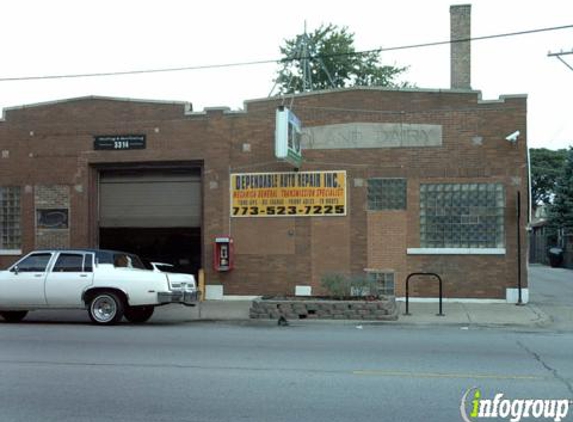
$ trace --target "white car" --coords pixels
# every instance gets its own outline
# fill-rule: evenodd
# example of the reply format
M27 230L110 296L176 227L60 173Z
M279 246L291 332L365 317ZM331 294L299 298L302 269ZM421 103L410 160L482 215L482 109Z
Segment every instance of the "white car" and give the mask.
M160 262L150 262L150 264L155 272L170 272L170 270L174 268L174 265L172 264Z
M29 253L6 270L0 272L0 315L8 322L20 322L30 310L49 309L87 309L90 318L95 324L112 325L119 322L124 316L129 321L135 323L145 322L152 316L155 306L176 303L194 307L198 299L197 287L194 276L189 274L160 272L147 269L137 255L122 252L96 249L73 249L68 250L40 250Z

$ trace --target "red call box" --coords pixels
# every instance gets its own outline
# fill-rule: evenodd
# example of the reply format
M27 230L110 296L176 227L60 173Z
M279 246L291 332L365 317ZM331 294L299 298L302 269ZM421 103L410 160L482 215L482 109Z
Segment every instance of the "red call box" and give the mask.
M233 239L227 236L215 237L214 248L214 271L224 272L229 271L233 269L234 261L234 254Z

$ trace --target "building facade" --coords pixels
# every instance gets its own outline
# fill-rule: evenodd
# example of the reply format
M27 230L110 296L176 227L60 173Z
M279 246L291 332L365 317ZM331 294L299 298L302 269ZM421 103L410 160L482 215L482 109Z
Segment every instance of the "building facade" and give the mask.
M244 110L210 109L195 113L188 104L90 97L6 109L0 122L0 264L4 267L31 249L50 247L101 247L133 251L151 260L172 262L185 272L204 270L209 295L291 295L299 288L314 295L325 293L320 280L327 274L374 277L386 293L404 296L404 279L412 272L438 273L444 281L444 297L502 299L515 293L518 283L527 288L525 227L528 207L526 96L506 96L494 101L482 101L479 92L466 89L436 90L397 90L358 88L297 95L284 101L275 98L247 101ZM302 162L298 169L275 158L276 110L285 101L302 123ZM221 251L215 247L216 239L232 237L232 268L219 272L214 264ZM430 279L413 283L413 295L435 298L438 288ZM518 130L521 136L513 143L505 138ZM279 199L290 198L285 210Z

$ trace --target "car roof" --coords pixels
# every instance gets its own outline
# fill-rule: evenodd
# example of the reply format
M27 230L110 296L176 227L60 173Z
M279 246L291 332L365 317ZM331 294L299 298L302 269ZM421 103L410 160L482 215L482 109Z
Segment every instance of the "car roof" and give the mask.
M103 249L85 248L66 248L64 249L47 249L35 250L31 253L50 253L54 252L67 253L67 252L72 253L92 253L96 255L97 260L101 263L114 263L114 256L118 254L123 254L127 255L136 256L136 254L120 251Z

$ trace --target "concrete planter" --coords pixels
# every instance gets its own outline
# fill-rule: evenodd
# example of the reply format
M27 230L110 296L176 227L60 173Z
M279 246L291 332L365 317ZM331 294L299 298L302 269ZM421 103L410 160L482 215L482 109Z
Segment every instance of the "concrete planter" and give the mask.
M333 300L313 298L282 298L260 299L253 301L250 310L250 319L277 319L283 316L288 320L305 319L356 320L387 321L394 321L398 319L398 311L394 297L385 297L375 300Z

